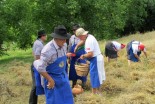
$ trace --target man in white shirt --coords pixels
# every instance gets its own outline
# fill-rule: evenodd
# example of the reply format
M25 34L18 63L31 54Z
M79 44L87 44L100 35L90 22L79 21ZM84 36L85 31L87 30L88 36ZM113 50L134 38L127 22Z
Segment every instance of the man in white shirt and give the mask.
M146 49L144 45L145 44L140 43L142 42L136 41L130 41L132 42L128 43L127 48L128 62L129 66L131 64L131 60L133 62L140 62L141 60L140 59L140 55L142 51L143 51L146 57L147 57Z
M126 46L123 44L121 44L116 41L111 41L107 43L105 47L105 54L107 58L108 56L108 62L110 62L110 59L116 59L117 60L118 55L118 51L124 48Z
M90 62L90 77L92 89L92 93L95 94L100 94L100 90L99 89L106 77L105 76L103 55L101 53L99 45L97 41L93 35L88 34L88 31L86 31L82 28L78 28L80 29L76 30L76 37L77 35L80 39L81 41L82 39L85 43L85 48L86 54L81 55L81 57L79 58L83 59L87 58Z

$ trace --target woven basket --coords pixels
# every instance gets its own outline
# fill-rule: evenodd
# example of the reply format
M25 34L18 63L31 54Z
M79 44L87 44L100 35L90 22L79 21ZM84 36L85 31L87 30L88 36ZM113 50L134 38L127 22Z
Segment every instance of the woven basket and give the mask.
M89 71L89 65L87 64L81 64L79 65L75 65L75 68L77 75L83 77L83 76L87 76Z

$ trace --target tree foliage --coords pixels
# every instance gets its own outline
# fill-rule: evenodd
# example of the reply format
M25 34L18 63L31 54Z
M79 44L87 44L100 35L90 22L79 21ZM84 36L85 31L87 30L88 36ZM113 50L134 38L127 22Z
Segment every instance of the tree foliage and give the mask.
M0 48L2 51L2 44L6 41L13 41L17 43L19 48L25 49L31 46L33 42L33 38L37 33L38 29L45 29L47 33L53 32L53 28L57 25L61 24L65 25L70 33L71 27L74 23L78 23L93 34L99 39L106 39L117 38L126 34L134 33L134 32L138 31L142 32L154 30L155 26L155 0L1 0L0 3L0 41Z

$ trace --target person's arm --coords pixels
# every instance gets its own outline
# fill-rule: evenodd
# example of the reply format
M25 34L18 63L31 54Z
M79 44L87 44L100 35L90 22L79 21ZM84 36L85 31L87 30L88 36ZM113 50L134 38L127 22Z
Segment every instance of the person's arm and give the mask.
M32 54L35 60L36 60L40 59L40 55L34 55L33 51Z
M133 49L133 53L136 58L140 61L141 61L139 56L137 55L139 50L136 48L131 48Z
M50 90L52 88L53 90L55 83L51 76L46 72L40 72L40 73L44 78L48 80L48 85L47 86Z
M81 40L76 46L74 50L75 53L79 47L83 45L84 45L85 41Z
M84 54L80 56L80 59L90 58L93 57L93 52L89 52L86 54Z
M46 72L46 68L51 59L51 58L48 57L52 57L53 54L51 50L47 50L45 51L43 50L40 57L39 61L36 63L37 67L38 68L36 68L39 73L46 79L48 80L48 85L47 86L49 89L54 88L55 83L51 76Z
M146 56L147 59L147 53L144 51L143 51L145 56Z
M134 54L135 57L140 61L141 61L139 56L136 54Z
M117 50L117 57L119 57L119 52Z
M147 57L146 48L144 48L143 52L147 59Z
M83 59L88 58L92 58L94 55L94 47L95 49L94 41L89 39L85 44L85 48L86 54L81 55L80 58Z
M113 49L117 52L118 51L114 46Z
M36 48L34 54L35 60L36 60L40 59L41 51L43 48L44 47L40 44L39 44L35 46L37 47Z

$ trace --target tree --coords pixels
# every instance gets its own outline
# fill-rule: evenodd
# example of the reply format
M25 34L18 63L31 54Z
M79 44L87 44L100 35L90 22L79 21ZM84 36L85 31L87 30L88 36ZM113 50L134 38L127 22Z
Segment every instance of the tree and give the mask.
M23 49L29 47L32 43L32 35L34 32L35 28L35 24L33 23L32 6L29 0L3 0L5 1L1 1L0 8L1 6L1 20L0 25L3 25L1 29L1 47L4 41L13 41L17 42L19 47Z
M88 30L98 39L111 39L120 37L126 34L133 33L137 31L149 31L155 28L154 16L155 14L155 0L0 0L0 20L1 18L0 24L1 28L0 29L0 52L2 52L2 44L7 41L12 41L16 42L19 48L25 49L31 46L34 40L35 34L36 36L38 30L43 29L50 34L53 32L55 26L59 25L63 25L67 28L68 32L71 32L71 28L74 23L78 23L87 30Z

